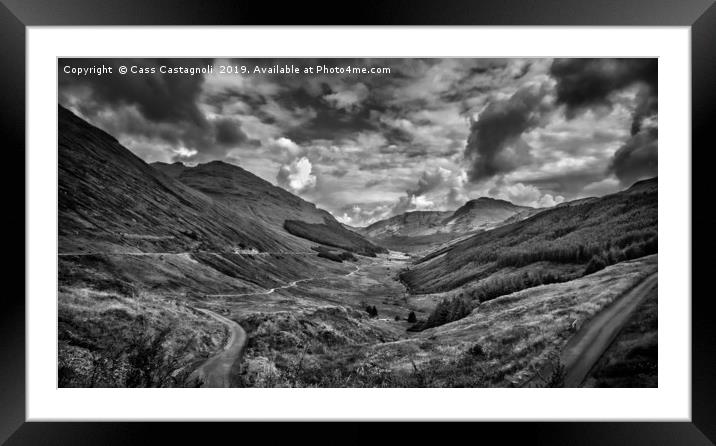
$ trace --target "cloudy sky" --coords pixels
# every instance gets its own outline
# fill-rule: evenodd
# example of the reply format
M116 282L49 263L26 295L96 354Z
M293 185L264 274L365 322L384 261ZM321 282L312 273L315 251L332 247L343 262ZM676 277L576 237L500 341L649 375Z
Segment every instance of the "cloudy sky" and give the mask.
M65 59L59 61L59 102L110 134L144 160L196 164L218 159L235 164L328 210L344 223L359 226L411 210L453 210L473 198L488 196L531 206L548 206L577 198L602 195L622 189L641 179L657 175L657 59L350 59L328 60L288 59L279 60L161 59ZM301 68L323 66L390 68L390 74L220 74L217 69L208 75L161 74L158 67L202 67L208 64L267 68L288 64ZM65 74L64 66L88 67L103 65L114 67L113 74L97 75ZM118 75L119 65L157 69L154 74Z

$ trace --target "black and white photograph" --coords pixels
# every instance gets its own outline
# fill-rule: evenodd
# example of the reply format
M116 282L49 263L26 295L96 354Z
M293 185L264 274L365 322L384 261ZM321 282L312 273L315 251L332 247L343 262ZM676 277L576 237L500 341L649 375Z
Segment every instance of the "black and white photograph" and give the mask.
M520 58L207 59L58 58L57 386L61 388L124 387L353 388L544 388L561 387L658 388L658 58Z

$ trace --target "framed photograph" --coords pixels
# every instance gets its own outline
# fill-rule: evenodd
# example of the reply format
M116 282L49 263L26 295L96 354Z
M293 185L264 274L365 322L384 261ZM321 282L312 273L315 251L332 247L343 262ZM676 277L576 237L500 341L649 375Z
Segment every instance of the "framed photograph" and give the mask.
M76 443L79 436L117 445L160 426L136 421L481 421L485 429L504 432L504 421L519 423L506 439L554 444L712 444L716 435L712 323L708 293L696 293L694 272L710 263L692 261L692 237L700 232L691 209L708 188L693 182L693 144L703 145L714 100L716 7L708 0L671 4L628 1L617 10L608 2L462 3L416 3L409 13L389 4L317 20L306 11L232 3L174 5L169 13L162 3L6 2L3 6L4 125L13 143L6 191L24 183L24 299L8 299L3 330L2 440L9 443Z

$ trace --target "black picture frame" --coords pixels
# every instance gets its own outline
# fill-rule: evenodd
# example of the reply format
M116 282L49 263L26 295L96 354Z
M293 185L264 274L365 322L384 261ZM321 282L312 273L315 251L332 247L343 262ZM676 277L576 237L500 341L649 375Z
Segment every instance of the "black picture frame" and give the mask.
M619 26L682 26L691 28L692 84L692 147L700 147L701 155L692 149L692 203L709 203L711 198L705 177L694 175L708 164L704 158L713 144L711 116L716 103L716 6L712 0L585 0L415 1L364 1L354 4L292 2L286 5L232 0L207 1L137 0L2 0L0 7L0 67L3 84L0 109L6 171L2 176L4 201L8 206L3 219L12 226L6 233L26 233L25 200L18 192L18 184L25 184L25 172L16 166L25 165L25 38L27 26L190 25L422 25ZM716 332L712 314L711 293L697 293L713 262L698 262L696 254L707 252L715 244L705 231L710 219L698 219L692 214L692 237L701 241L692 249L692 422L581 422L517 423L508 427L501 423L482 423L478 429L467 428L484 441L498 433L501 442L528 441L533 444L612 444L647 445L660 444L703 445L716 443ZM19 285L20 268L25 268L25 253L23 249L22 262L13 257L6 269L7 282L17 286L3 296L0 316L0 442L10 445L29 444L117 444L152 442L150 434L160 433L164 444L174 438L190 440L198 433L189 424L129 423L47 423L25 421L25 284ZM326 439L365 437L365 426L336 424L332 427L341 433ZM267 429L297 438L303 434L316 436L315 427L294 424L288 429ZM212 437L218 442L224 432L238 439L238 429L229 422L211 426ZM414 427L400 426L396 432L406 441L418 434ZM21 238L9 236L4 244L16 244L19 253ZM691 296L669 296L686 300Z

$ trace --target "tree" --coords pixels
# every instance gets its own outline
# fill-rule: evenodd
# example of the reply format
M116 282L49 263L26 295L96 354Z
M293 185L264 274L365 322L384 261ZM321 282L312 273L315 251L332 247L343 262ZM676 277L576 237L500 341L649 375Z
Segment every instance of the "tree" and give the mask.
M603 269L607 266L607 261L603 257L599 255L594 255L587 265L584 272L584 276Z
M411 311L408 316L407 320L409 323L413 323L417 322L417 319L415 314L414 311Z

